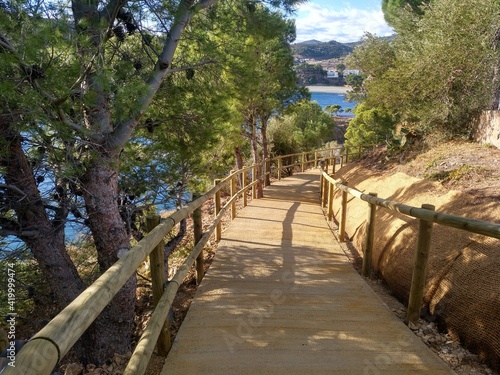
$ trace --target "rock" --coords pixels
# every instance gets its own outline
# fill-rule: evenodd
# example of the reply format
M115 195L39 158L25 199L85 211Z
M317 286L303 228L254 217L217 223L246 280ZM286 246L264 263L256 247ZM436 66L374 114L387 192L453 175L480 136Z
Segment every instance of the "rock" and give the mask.
M84 367L82 364L78 363L72 363L68 365L67 365L64 375L80 375L83 373Z
M88 373L92 373L96 368L96 366L92 364L88 364L86 367L86 372Z
M115 362L117 366L121 366L127 363L128 361L128 357L124 355L115 354L114 357L114 362Z
M456 354L456 357L459 362L463 362L461 361L465 358L465 354L462 352L460 352Z
M408 326L412 331L416 331L418 330L418 326L411 322L409 322Z

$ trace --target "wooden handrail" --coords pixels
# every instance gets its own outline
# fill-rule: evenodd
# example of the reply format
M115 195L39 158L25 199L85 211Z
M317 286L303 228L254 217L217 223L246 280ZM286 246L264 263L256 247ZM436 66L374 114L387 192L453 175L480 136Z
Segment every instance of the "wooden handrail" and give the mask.
M210 199L220 197L221 188L232 184L233 195L222 208L216 206L216 215L209 230L203 234L192 251L167 286L154 311L149 323L139 341L126 369L125 374L143 375L145 371L158 337L167 318L167 315L178 288L198 257L213 232L220 228L220 222L223 215L239 196L245 195L249 189L255 190L255 186L264 182L260 179L255 179L256 168L261 168L264 172L262 177L271 172L265 168L268 162L291 156L287 155L263 161L260 165L248 166L232 173L217 183L207 192L166 218L161 220L142 240L124 255L33 337L16 355L16 367L7 367L1 374L6 375L23 375L27 374L48 375L104 309L146 258L175 226L194 212ZM251 170L254 177L250 183L246 184L246 178L242 179L244 186L236 192L233 182L240 173L244 175ZM332 150L328 149L309 153L301 153L292 155L305 155L314 153L316 165L318 153ZM302 163L310 163L306 157L302 157Z
M363 193L357 189L351 188L343 184L331 177L324 171L322 171L322 176L339 189L344 191L355 197L372 204L405 214L405 215L443 225L494 238L500 239L500 224L468 218L437 211L432 211L381 198L368 194Z
M375 219L374 207L377 206L401 213L408 216L420 219L419 232L419 237L413 273L407 313L405 322L415 324L420 316L423 292L431 233L432 222L438 224L494 238L500 239L500 224L453 215L438 211L434 211L434 206L425 204L420 208L377 197L375 193L365 194L358 190L350 187L345 183L336 180L324 170L323 165L328 163L320 162L322 189L334 187L342 191L342 213L339 227L339 241L344 241L346 207L348 194L367 202L371 211L369 214L368 227L365 240L365 252L363 262L363 276L369 276L371 263L369 259L365 258L370 257L374 223ZM332 199L328 199L327 213L333 212Z

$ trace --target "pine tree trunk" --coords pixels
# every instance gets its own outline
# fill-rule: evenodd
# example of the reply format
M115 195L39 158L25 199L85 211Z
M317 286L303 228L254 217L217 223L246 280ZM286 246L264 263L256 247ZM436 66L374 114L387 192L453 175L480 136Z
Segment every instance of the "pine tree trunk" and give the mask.
M243 168L243 157L241 149L241 147L237 146L235 148L235 155L236 165L236 169L239 170Z
M235 158L236 164L235 166L236 170L239 170L243 168L243 157L241 149L241 147L237 146L235 148ZM243 185L243 179L241 175L238 175L238 182L240 187L244 186Z
M260 164L260 156L258 150L258 143L256 131L256 125L254 121L250 122L251 134L251 146L253 162L255 164ZM257 168L256 179L260 181L256 186L256 198L262 198L263 196L262 175L262 171L260 167Z
M21 142L21 136L17 130L11 129L10 124L0 123L0 133L8 151L1 160L1 165L5 167L5 176L6 184L17 188L25 196L13 195L10 199L13 203L16 214L19 233L18 237L24 241L32 252L40 267L54 295L54 299L59 309L63 308L86 288L65 248L64 224L51 220L46 211L35 180L32 167L23 150Z
M87 170L83 178L84 190L84 197L90 226L98 254L98 261L101 273L105 271L130 249L130 240L119 211L118 202L118 155L101 154ZM94 323L95 334L92 347L88 349L88 361L94 363L101 363L110 358L116 353L123 354L129 351L134 318L136 295L136 277L132 276Z
M267 132L267 119L261 119L261 129L263 156L264 161L265 161L270 158L269 157L268 143ZM271 184L270 179L270 174L266 174L265 178L266 180L266 186L268 186Z

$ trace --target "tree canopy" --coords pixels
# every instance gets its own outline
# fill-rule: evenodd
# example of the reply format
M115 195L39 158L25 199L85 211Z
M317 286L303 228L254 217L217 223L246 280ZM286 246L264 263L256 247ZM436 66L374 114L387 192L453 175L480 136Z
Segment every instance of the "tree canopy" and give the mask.
M396 123L402 123L405 127L425 135L440 133L444 137L467 137L471 134L475 120L482 111L489 108L493 98L498 98L498 32L500 28L499 1L475 0L473 5L468 1L435 0L426 7L425 13L419 14L404 9L399 13L401 17L396 25L397 37L391 42L367 34L362 45L356 48L351 57L351 64L358 66L366 78L358 97L365 104L357 110L358 117L364 111L378 110L390 114ZM350 127L360 126L360 121L353 121ZM351 134L360 134L352 129ZM386 136L392 137L390 130Z
M227 125L236 119L232 110L231 85L236 86L227 73L227 61L240 54L241 43L231 43L231 36L249 32L242 25L252 22L262 35L278 35L269 17L255 10L260 7L271 9L268 13L290 12L300 0L284 0L265 2L198 0L169 0L160 2L90 1L73 0L70 4L37 0L0 2L0 235L15 236L26 244L37 261L52 292L54 304L61 309L85 288L85 283L67 249L66 227L73 223L89 229L99 271L103 272L131 247L131 241L139 228L134 221L149 206L170 202L177 205L185 192L200 189L204 179L218 168L226 169L230 163L227 134L238 135ZM129 350L136 295L136 278L131 278L83 339L80 354L89 362L100 363L111 357L115 351L123 353Z
M333 138L334 121L330 115L324 111L318 103L310 100L302 100L293 105L280 117L276 117L271 120L269 127L269 133L270 141L274 155L283 155L312 150L320 147Z
M424 15L424 7L432 1L430 0L382 0L382 8L386 22L392 26L394 26L401 15L403 11L409 11L417 15Z

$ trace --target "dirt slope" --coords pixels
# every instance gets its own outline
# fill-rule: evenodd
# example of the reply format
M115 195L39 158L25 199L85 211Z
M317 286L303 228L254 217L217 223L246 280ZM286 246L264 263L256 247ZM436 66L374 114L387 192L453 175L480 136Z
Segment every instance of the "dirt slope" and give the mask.
M416 206L426 203L434 204L437 211L498 223L500 216L500 150L469 143L455 142L441 145L421 154L408 152L389 157L384 148L377 149L359 162L347 166L335 177L347 180L351 186L365 192L378 192L380 197ZM496 369L500 368L500 320L497 313L500 308L500 241L435 224L428 269L428 276L424 300L430 317L459 336L463 344L472 349ZM394 294L402 301L406 301L408 297L418 229L418 221L400 214L390 215L387 210L379 209L377 213L375 240L372 262L376 273L388 284ZM356 249L362 249L366 230L366 202L353 199L348 204L347 233ZM336 194L335 208L339 206L340 194Z

